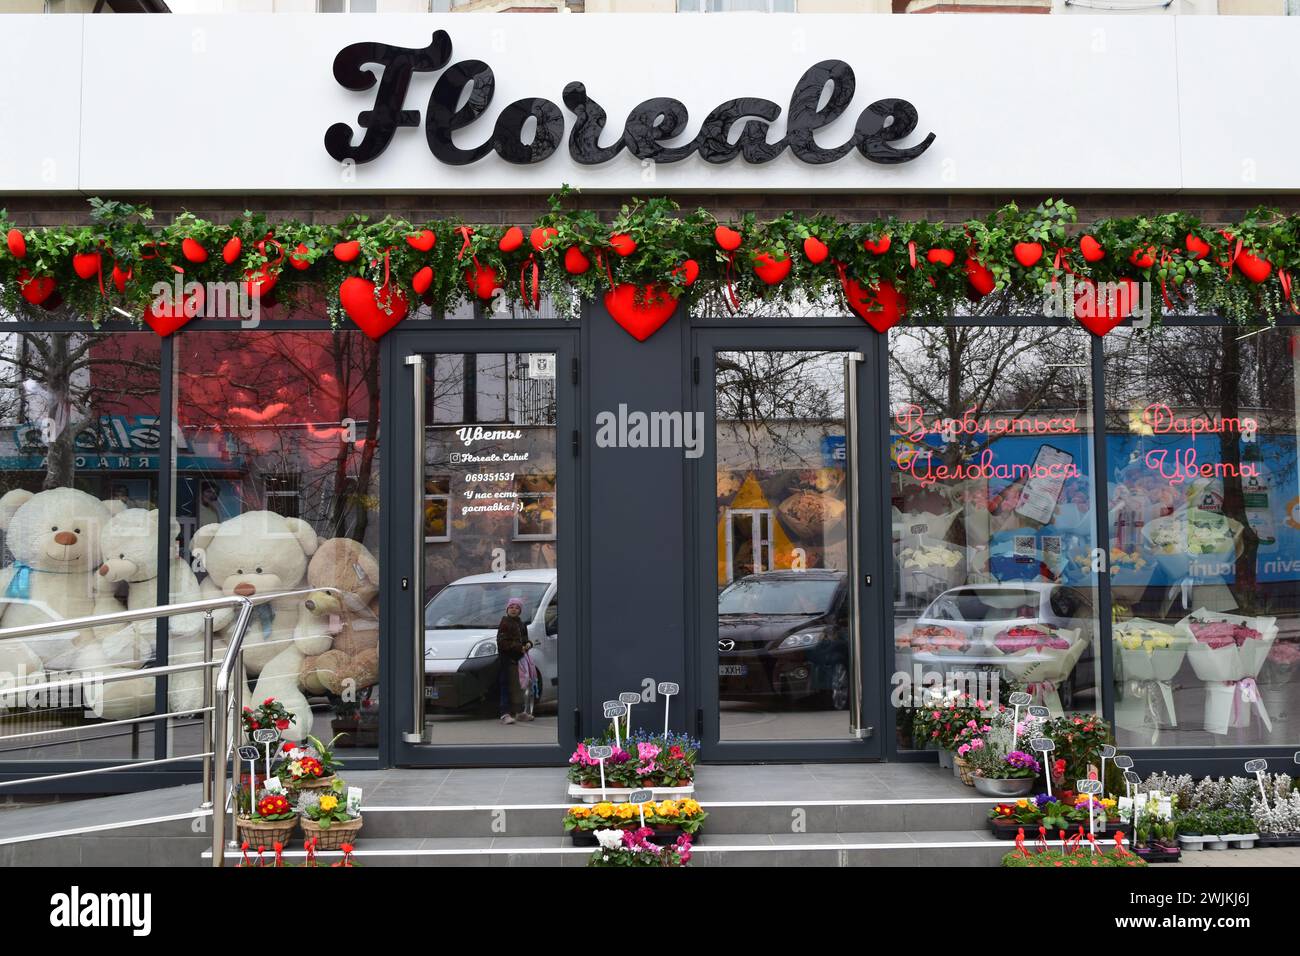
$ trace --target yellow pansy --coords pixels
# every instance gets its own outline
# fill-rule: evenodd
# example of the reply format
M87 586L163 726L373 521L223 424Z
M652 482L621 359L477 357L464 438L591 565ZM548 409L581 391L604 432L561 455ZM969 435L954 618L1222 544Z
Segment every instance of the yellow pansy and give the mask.
M320 809L327 812L332 811L338 807L338 797L328 794L321 797L319 803Z
M592 808L592 813L597 816L602 817L608 817L612 815L615 809L613 803L606 801L595 804Z
M685 815L690 816L698 814L701 810L701 805L695 800L691 798L687 798L681 801L681 810Z

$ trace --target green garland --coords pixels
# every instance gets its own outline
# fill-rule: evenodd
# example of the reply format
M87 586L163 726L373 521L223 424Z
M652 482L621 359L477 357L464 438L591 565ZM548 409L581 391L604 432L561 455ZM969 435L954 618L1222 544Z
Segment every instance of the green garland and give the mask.
M96 323L120 310L140 316L152 305L156 283L242 281L247 289L343 321L337 290L344 280L358 275L374 283L380 310L392 311L384 287L443 312L476 295L495 306L533 306L537 295L549 295L560 316L572 317L582 299L599 299L614 283L659 288L694 297L715 294L732 309L775 301L804 306L840 292L845 276L868 286L890 281L905 298L908 321L935 321L960 312L982 297L978 284L1001 311L1041 314L1045 295L1068 272L1079 282L1149 281L1155 321L1168 306L1222 315L1239 324L1270 323L1300 307L1300 288L1290 295L1291 278L1300 272L1300 217L1260 208L1233 225L1217 228L1185 213L1102 219L1080 228L1074 207L1055 199L1024 212L1012 203L982 218L954 224L896 219L849 224L826 214L720 222L703 208L683 215L674 201L660 197L626 204L610 223L579 207L567 187L533 226L473 225L451 220L410 221L352 216L333 226L267 219L250 211L222 225L184 213L168 225L154 225L150 208L92 198L90 226L17 229L0 210L0 306L12 314L43 315L61 306ZM761 280L754 267L767 264L780 276L789 258L788 274L774 285ZM1105 256L1089 262L1079 245L1095 239ZM414 238L428 230L435 238L432 248ZM419 273L425 290L418 297L411 282Z

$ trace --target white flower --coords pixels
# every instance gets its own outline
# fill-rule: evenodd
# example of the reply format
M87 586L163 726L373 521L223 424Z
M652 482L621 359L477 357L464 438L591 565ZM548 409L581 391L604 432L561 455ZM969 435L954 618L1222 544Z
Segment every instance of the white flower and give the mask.
M595 836L600 846L606 850L614 850L622 847L622 831L617 829L599 829L595 831Z

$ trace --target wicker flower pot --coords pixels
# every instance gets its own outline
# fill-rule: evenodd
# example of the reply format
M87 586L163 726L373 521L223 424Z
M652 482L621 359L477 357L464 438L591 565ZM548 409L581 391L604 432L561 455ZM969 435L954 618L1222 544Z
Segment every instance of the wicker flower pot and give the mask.
M962 783L968 786L974 786L974 780L969 763L965 759L957 755L953 756L954 766Z
M316 822L305 816L300 818L305 839L316 838L318 850L336 850L341 848L342 844L353 842L362 825L362 819L360 815L354 819L346 822L331 823L328 829L324 829Z
M286 847L297 825L297 819L293 818L283 821L273 821L257 820L240 816L236 821L240 842L246 841L251 847L263 846L271 848L277 841Z

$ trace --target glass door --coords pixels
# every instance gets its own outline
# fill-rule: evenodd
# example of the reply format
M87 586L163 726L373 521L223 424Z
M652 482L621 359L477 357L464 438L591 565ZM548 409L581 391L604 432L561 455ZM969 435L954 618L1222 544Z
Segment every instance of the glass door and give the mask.
M700 333L700 407L712 415L712 455L704 456L699 484L703 574L699 585L703 744L714 754L744 759L786 756L870 756L879 754L880 694L876 692L880 647L880 612L871 583L879 560L878 514L862 503L877 500L859 464L859 449L875 447L875 416L863 408L864 367L874 343L855 330L803 333L787 342L781 333Z
M571 738L571 723L559 718L573 710L572 663L576 630L568 601L561 616L561 591L575 585L565 566L572 538L564 530L572 515L574 448L559 436L571 434L575 397L568 337L511 335L507 349L497 333L464 340L442 336L403 355L411 414L407 481L412 511L406 562L412 569L402 604L410 604L409 652L398 686L408 688L405 719L400 725L402 762L428 762L455 751L473 752L474 762L493 762L489 752L516 761L524 751L551 760ZM409 535L402 522L394 523L398 537Z

